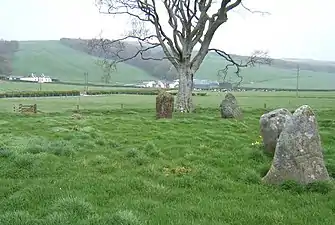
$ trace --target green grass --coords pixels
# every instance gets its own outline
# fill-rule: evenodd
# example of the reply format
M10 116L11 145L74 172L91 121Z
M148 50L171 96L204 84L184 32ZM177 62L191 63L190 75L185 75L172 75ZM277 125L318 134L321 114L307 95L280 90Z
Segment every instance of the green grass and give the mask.
M63 81L80 82L85 83L84 73L88 72L89 82L101 83L102 72L99 66L95 65L96 58L62 45L59 41L22 41L20 44L20 50L15 55L13 61L13 74L22 76L30 74L34 72L39 74L43 73L53 78L57 78ZM118 67L118 71L113 74L112 82L129 83L139 80L151 80L153 78L141 69L122 63Z
M79 105L81 109L88 110L108 110L119 109L122 107L126 109L135 109L152 108L155 104L155 96L127 95L112 95L108 96L97 96L75 97L61 97L39 98L16 98L0 99L0 106L2 111L11 112L13 111L13 105L24 104L37 104L38 109L43 112L64 112L74 110ZM302 104L308 104L315 109L333 109L335 104L335 93L331 92L300 92L300 98L296 98L294 92L273 92L269 93L263 92L237 92L233 94L238 97L239 104L246 109L255 109L264 108L264 103L268 109L269 108L286 107L290 109L294 109L298 107ZM219 105L224 97L225 93L214 93L208 92L209 96L198 96L194 97L194 102L197 108L218 108Z
M206 224L251 224L259 225L282 224L335 224L335 191L326 188L320 184L305 191L291 184L280 187L263 186L259 181L271 164L271 159L262 153L261 147L250 145L259 139L259 118L263 111L262 104L266 98L269 102L269 107L288 106L294 107L307 103L316 109L325 153L326 164L330 173L335 177L335 157L334 118L333 114L335 95L326 94L319 98L313 93L306 94L305 98L294 99L292 93L282 93L278 95L261 93L255 94L240 93L236 96L246 112L243 121L222 120L216 107L222 96L195 97L199 107L205 107L190 115L176 114L173 120L155 120L154 105L154 96L136 96L118 95L103 97L82 98L81 102L85 109L80 116L71 116L70 106L76 102L75 98L27 100L1 99L0 105L3 110L11 103L18 101L37 101L41 108L58 113L24 116L3 113L1 117L0 172L0 225L7 225L71 225L98 225L172 224L176 225L195 224L199 225ZM124 109L117 109L120 103L126 104Z

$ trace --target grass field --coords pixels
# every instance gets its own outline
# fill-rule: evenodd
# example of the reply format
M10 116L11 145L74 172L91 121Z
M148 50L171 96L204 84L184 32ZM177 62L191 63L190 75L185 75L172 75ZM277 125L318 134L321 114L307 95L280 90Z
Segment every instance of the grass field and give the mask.
M260 180L271 164L271 158L263 154L260 146L253 146L252 143L259 140L259 118L264 110L264 102L268 108L285 107L292 109L303 104L310 104L316 111L325 153L326 164L331 176L335 177L334 93L303 93L300 98L295 98L293 93L269 93L245 92L235 94L245 113L243 121L225 120L219 118L218 105L223 96L213 93L209 96L194 97L199 110L191 115L176 114L173 120L155 120L154 106L155 96L116 95L100 97L88 97L24 99L0 99L1 114L0 177L0 225L140 225L144 224L161 225L209 224L214 225L231 224L268 225L272 224L331 225L335 224L335 191L330 189L302 190L298 188L272 187L261 184ZM42 112L36 115L26 116L10 113L13 104L36 103ZM82 109L80 116L71 112L79 102ZM120 109L122 103L124 108Z
M155 106L155 96L125 95L112 95L108 96L62 97L38 98L14 98L0 99L0 103L1 111L5 112L9 112L13 111L13 105L24 104L37 104L40 111L45 112L64 112L74 110L79 105L81 109L88 110L110 110L119 109L122 107L126 109L153 109ZM268 93L264 92L237 92L233 94L238 97L239 103L244 109L257 109L264 108L265 103L267 108L286 107L290 109L294 109L298 107L302 104L307 104L317 110L322 109L333 109L335 104L335 92L302 92L299 94L299 98L296 98L294 92L272 92ZM195 104L199 108L217 108L224 97L225 93L208 92L208 96L200 96L194 97Z
M85 81L84 73L88 72L88 76L89 82L101 83L102 72L100 68L95 64L96 58L72 49L63 45L58 41L22 41L20 44L20 50L15 55L13 62L13 75L27 75L33 72L39 74L43 73L53 78L57 78L63 81L80 82L84 83ZM142 70L126 64L119 64L117 72L113 73L113 77L112 82L128 83L137 80L150 80L153 78Z

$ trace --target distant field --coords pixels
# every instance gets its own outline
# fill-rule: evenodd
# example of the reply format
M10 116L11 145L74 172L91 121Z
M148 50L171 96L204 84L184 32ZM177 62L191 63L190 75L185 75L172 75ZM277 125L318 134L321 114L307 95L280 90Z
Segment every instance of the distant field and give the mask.
M119 109L123 107L126 109L155 109L155 96L125 95L111 95L109 96L63 97L33 98L16 98L0 99L0 107L1 111L12 112L14 104L38 104L38 109L44 112L63 112L75 109L79 104L81 109L92 110L104 110ZM236 96L240 105L245 109L263 109L265 104L267 108L272 108L285 107L290 109L294 109L303 104L308 104L316 110L323 109L335 109L335 93L321 93L311 92L301 93L301 98L296 98L294 92L275 92L271 93L255 92L241 92L239 93L234 93ZM217 108L224 97L225 93L209 93L209 96L199 96L193 97L197 108Z
M62 45L59 41L24 41L20 43L20 50L15 55L13 62L13 75L27 75L33 72L38 74L43 73L54 78L57 78L63 81L80 82L84 83L85 78L83 73L88 72L89 76L88 75L89 82L101 83L102 72L100 68L95 64L96 58ZM153 78L142 70L138 68L125 64L119 64L117 72L113 73L113 77L112 82L128 83L137 80L149 80Z

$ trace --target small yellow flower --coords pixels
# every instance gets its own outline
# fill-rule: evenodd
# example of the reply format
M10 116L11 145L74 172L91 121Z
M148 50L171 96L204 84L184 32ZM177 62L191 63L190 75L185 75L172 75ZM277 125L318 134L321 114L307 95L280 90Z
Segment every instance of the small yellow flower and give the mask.
M259 145L261 144L260 141L255 141L257 142L252 143L252 146Z

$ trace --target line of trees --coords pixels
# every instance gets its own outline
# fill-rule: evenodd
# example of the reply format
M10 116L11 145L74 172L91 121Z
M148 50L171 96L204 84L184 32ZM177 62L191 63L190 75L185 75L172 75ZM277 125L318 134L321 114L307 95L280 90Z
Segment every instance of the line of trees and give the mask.
M12 66L12 60L14 56L15 52L17 52L19 49L19 42L17 41L8 41L0 39L0 75L8 75L12 74L13 69Z

